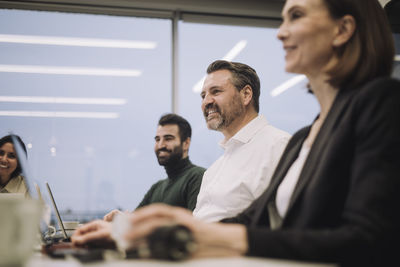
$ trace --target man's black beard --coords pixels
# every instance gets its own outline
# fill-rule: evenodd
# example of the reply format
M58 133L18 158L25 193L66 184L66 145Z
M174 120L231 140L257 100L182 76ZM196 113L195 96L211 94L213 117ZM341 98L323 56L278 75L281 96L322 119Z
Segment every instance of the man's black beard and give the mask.
M159 165L167 167L176 165L182 158L183 154L183 150L182 146L178 146L171 151L170 150L162 149L158 150L156 154ZM162 157L160 158L157 153L161 151L165 151L170 153L169 157L164 158Z

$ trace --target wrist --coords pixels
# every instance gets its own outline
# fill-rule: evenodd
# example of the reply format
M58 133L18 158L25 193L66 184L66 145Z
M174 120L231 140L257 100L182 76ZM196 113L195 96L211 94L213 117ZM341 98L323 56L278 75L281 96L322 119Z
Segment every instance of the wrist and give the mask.
M131 228L131 225L127 215L124 213L120 212L116 214L115 215L111 223L111 239L116 243L117 249L124 252L125 251L129 248L129 242L126 238L126 235Z
M231 224L213 223L211 224L207 223L195 230L194 234L200 250L206 251L210 249L219 251L218 255L244 255L248 249L247 230L245 226L240 224Z

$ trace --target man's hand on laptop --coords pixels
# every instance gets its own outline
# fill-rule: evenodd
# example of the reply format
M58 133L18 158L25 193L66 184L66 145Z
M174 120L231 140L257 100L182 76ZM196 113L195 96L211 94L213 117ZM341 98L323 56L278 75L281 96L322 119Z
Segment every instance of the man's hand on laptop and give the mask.
M86 245L100 247L115 247L115 243L111 237L111 223L101 220L97 220L88 223L76 229L76 230L71 238L73 245L78 246L84 246Z

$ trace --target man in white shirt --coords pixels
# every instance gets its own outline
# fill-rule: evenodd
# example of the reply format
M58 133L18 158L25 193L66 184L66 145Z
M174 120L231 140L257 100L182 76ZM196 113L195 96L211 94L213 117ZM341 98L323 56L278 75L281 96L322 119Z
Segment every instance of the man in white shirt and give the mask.
M253 68L241 63L218 60L209 65L201 94L202 99L202 110L209 129L220 131L225 136L220 145L224 150L224 154L208 168L204 175L197 201L196 207L192 214L197 218L211 222L234 216L249 206L266 188L290 136L289 134L268 124L264 116L258 114L259 110L260 82L257 74Z

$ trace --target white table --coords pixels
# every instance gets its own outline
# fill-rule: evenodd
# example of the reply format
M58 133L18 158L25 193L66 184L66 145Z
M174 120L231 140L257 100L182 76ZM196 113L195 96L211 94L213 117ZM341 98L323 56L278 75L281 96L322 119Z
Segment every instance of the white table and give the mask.
M169 267L173 266L198 267L222 267L226 266L233 267L309 267L333 267L338 265L328 264L321 264L272 259L261 258L243 257L219 258L213 258L193 259L179 262L133 259L117 260L119 259L112 259L99 262L87 263L83 264L76 260L77 259L69 258L64 260L58 259L52 259L42 255L34 255L25 267L112 267L133 267L137 266L150 267Z

